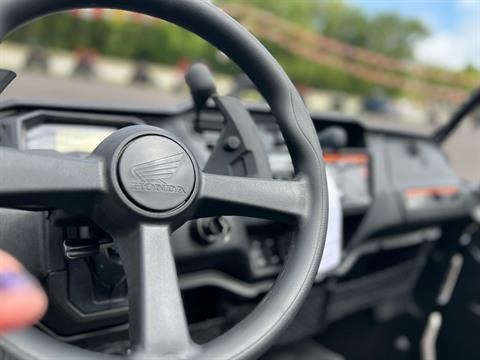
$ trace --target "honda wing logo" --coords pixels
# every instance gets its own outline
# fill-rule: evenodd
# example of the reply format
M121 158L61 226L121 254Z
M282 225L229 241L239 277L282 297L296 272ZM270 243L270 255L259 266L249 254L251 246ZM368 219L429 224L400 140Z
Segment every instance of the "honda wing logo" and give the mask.
M182 164L184 159L184 154L182 153L177 154L142 163L135 166L131 169L132 174L138 181L131 184L134 191L172 193L185 194L186 192L182 186L169 184L167 180L174 176Z

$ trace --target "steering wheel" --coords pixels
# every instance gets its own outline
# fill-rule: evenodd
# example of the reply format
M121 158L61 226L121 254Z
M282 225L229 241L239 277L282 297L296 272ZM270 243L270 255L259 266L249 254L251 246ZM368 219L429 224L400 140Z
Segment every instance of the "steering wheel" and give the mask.
M0 148L0 207L43 209L61 208L73 213L89 217L111 235L121 256L127 277L131 350L126 357L173 359L244 359L258 356L267 349L296 313L312 286L319 264L325 240L328 210L327 185L321 149L311 118L295 88L280 66L259 41L232 18L207 1L199 0L0 0L0 40L17 27L36 18L64 10L95 7L120 9L142 13L172 22L204 38L236 62L252 80L269 104L282 132L293 161L296 176L294 181L283 181L214 175L203 172L188 149L172 135L158 128L140 125L121 129L111 135L85 160L62 155L31 153L4 148ZM298 226L290 255L281 274L268 294L250 314L229 331L205 344L195 344L190 337L181 298L170 240L170 233L190 219L218 215L234 215L273 219L283 218L296 221ZM108 357L58 341L33 328L2 337L0 344L7 352L22 359L84 358L103 358Z

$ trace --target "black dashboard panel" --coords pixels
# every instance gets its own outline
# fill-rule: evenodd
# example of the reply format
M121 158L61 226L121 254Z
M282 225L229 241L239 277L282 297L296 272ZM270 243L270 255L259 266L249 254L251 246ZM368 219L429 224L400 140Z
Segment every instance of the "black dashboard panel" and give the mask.
M469 211L468 197L462 193L461 182L454 172L443 152L439 149L438 145L431 141L417 139L405 140L404 138L390 137L386 145L386 149L389 159L388 168L392 184L400 198L404 209L407 223L412 223L430 221L439 221L444 218L458 217L467 215Z
M468 191L463 188L463 184L453 171L442 149L430 138L423 136L415 136L393 132L367 129L367 148L372 155L371 159L372 179L372 194L373 200L360 225L350 241L349 247L354 247L371 237L380 234L403 231L406 227L411 228L429 225L440 224L445 221L469 216L471 208Z
M435 209L446 208L462 213L464 203L460 183L440 148L428 137L381 130L366 126L356 119L333 114L311 114L318 134L333 126L345 130L346 140L342 147L337 149L324 148L329 169L343 194L342 203L346 215L368 214L372 206L382 198L388 198L379 213L383 215L385 227L389 227L388 212L396 219L409 217L411 221L421 218L427 221L432 205ZM160 112L150 110L110 108L94 108L72 105L17 103L4 103L0 109L0 145L27 149L47 149L66 152L82 152L78 146L65 146L60 143L80 140L89 143L84 152L89 150L106 135L120 127L142 123L157 125L175 133L192 148L200 164L204 163L222 128L222 118L215 107L209 107L195 124L193 110L189 104L175 109L165 109ZM289 178L294 175L291 160L275 122L267 108L256 105L248 107L259 128L259 133L269 156L274 178ZM429 191L432 196L415 197L412 201L412 191L436 187L455 186L458 190L456 196L439 196L436 190ZM83 131L82 139L74 139L72 134L76 131ZM363 160L351 163L354 158ZM425 209L426 216L420 214ZM444 214L453 214L449 210Z
M390 160L389 167L392 183L397 189L407 189L413 187L453 184L458 184L459 180L453 171L445 156L440 150L438 145L429 140L409 139L394 136L390 136L386 145L386 151Z
M387 213L393 207L393 196L402 210L402 217L413 211L412 221L422 212L419 206L423 203L427 209L432 206L450 207L456 212L464 203L457 199L462 195L442 197L443 201L439 203L424 196L422 202L418 196L414 202L410 193L416 189L437 186L455 186L459 189L460 183L440 148L428 137L407 135L370 128L355 119L334 114L311 114L318 134L333 126L345 130L346 140L342 147L337 149L324 148L328 166L343 195L342 202L346 214L366 214L375 198L386 196L390 198ZM200 164L204 163L222 128L222 118L214 107L208 108L196 124L189 105L159 112L131 109L103 108L91 109L75 106L38 104L6 103L0 110L4 115L0 120L0 144L26 149L47 149L65 152L82 152L81 145L70 145L76 140L86 143L85 152L92 149L102 138L120 127L142 123L157 125L177 133L182 140L189 139L198 129L201 133L193 141L189 140L188 146L192 146ZM259 132L268 154L274 177L279 178L289 178L294 175L290 158L276 124L268 110L262 106L252 106L248 109L259 126ZM362 163L347 161L356 157L365 159ZM80 131L79 139L74 138L75 131ZM394 211L395 218L401 215ZM341 160L331 161L342 156ZM382 188L381 182L387 184ZM434 198L439 199L438 193Z
M453 217L465 216L468 212L467 196L439 146L426 137L418 137L368 128L357 120L329 114L312 114L318 134L332 127L340 128L346 133L343 143L332 141L330 146L323 146L329 174L334 178L342 194L344 253L379 234L405 230L404 225L421 226L440 223ZM159 111L134 109L79 107L75 105L13 103L0 105L0 145L29 150L49 150L79 154L83 156L112 131L125 126L144 123L161 127L175 134L192 150L200 165L204 164L217 140L223 125L222 118L216 108L208 108L197 122L191 105ZM72 236L74 241L82 233L85 237L106 240L106 235L89 222L63 213L44 214L6 211L4 218L14 218L21 223L29 223L29 233L16 234L23 246L19 248L19 257L27 244L38 251L51 253L48 263L38 264L31 270L44 279L46 286L53 290L52 301L68 305L54 310L46 319L51 329L67 327L54 321L61 314L62 321L75 323L77 327L70 327L69 335L126 322L125 287L119 287L115 302L106 305L104 284L112 279L103 279L99 286L88 274L86 263L81 259L65 260L63 244ZM180 282L191 288L197 286L217 286L221 278L230 288L239 281L248 294L253 284L265 284L277 275L287 256L293 229L286 224L274 224L242 218L226 218L230 232L221 242L209 243L199 238L198 227L206 224L191 222L175 232L174 250L180 275ZM274 119L268 109L255 107L250 109L255 120L275 178L288 179L294 176L291 160ZM82 298L72 286L71 277L75 277L75 283L90 289L97 304L89 299ZM119 270L102 256L89 259L89 266L112 266L112 274ZM15 254L15 247L10 243L8 250ZM43 236L43 242L38 246L38 236ZM77 140L83 144L72 146L72 142ZM208 276L202 274L206 268L210 271ZM82 135L75 138L75 132Z

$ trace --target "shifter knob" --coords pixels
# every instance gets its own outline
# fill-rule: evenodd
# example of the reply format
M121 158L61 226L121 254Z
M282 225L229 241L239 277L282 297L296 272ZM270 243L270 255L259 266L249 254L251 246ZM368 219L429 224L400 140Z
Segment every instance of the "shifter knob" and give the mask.
M323 130L318 135L319 140L322 146L329 149L336 150L346 146L348 142L348 137L347 132L343 128L336 126L330 126Z
M186 82L190 89L191 94L193 99L196 111L198 114L202 109L206 102L212 95L216 93L216 88L213 76L212 74L206 65L202 63L194 63L188 70L185 76Z

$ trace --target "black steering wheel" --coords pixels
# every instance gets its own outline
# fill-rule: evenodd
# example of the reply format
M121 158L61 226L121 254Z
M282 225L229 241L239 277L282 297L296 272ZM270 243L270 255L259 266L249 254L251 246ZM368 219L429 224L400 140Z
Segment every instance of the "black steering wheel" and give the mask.
M0 148L0 207L43 209L59 208L91 218L113 237L127 273L131 351L127 357L173 359L244 359L259 356L294 316L311 288L318 268L326 235L328 205L326 176L321 150L311 118L294 86L277 62L253 36L229 16L206 0L0 0L0 40L17 27L36 18L64 10L99 7L135 11L167 20L201 36L226 54L250 77L269 104L278 122L293 160L296 176L293 182L214 175L202 172L188 149L172 135L155 127L135 126L119 130L106 139L87 160L58 155L29 153L5 148ZM205 344L195 344L190 338L181 298L170 242L170 233L190 219L218 215L237 215L270 219L285 218L297 221L298 227L291 253L274 286L252 313L226 333ZM33 328L0 338L0 346L9 353L22 359L104 358L108 356L62 343Z

